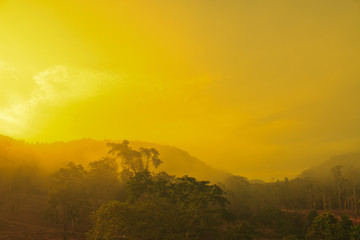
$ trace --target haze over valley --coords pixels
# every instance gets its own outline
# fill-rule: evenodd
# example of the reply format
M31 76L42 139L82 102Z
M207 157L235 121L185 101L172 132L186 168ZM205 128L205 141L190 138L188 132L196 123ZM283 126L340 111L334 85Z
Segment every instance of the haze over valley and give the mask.
M0 0L0 240L84 240L360 240L360 15L360 0L222 0L184 0L178 1L156 0L75 0Z

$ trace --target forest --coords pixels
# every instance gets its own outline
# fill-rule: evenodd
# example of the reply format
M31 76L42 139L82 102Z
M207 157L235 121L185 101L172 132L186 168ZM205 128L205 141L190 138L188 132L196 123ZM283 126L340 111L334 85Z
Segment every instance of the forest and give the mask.
M0 240L360 240L360 0L135 0L0 0Z
M360 171L359 164L360 154L356 153L335 157L316 167L308 169L295 178L265 182L234 175L224 175L223 179L205 179L185 174L180 176L165 171L160 167L166 164L162 157L161 152L152 147L135 147L128 141L106 143L107 154L98 159L87 163L65 160L58 168L49 170L22 160L25 156L15 156L12 148L19 152L19 146L26 146L3 137L0 147L0 192L0 234L7 239L78 239L101 240L174 239L223 240L280 239L288 240L303 239L340 239L349 240L360 239L360 229L358 212L360 195ZM28 224L43 225L43 229L26 229L27 237L22 236L20 228Z

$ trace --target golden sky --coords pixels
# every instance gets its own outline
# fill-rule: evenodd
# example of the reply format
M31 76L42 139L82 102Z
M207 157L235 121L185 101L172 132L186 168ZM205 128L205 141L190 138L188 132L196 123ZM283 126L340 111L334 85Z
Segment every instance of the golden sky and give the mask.
M337 154L360 151L360 0L223 0L183 0L179 1L157 0L130 1L114 0L93 1L47 0L0 0L0 133L29 141L63 141L87 137L98 139L119 139L140 140L179 147L215 167L252 178L293 177L302 170Z

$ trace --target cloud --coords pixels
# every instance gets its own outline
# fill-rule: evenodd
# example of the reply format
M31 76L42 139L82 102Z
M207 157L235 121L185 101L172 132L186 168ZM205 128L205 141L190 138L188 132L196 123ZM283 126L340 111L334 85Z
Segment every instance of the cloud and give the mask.
M34 80L38 87L38 89L34 92L32 97L29 102L29 104L34 105L45 103L46 104L58 104L62 105L70 101L87 99L107 89L114 83L115 77L114 75L106 72L100 72L87 69L72 68L65 66L56 66L51 68L50 68L43 71L34 76Z
M15 71L15 68L12 66L3 61L0 60L0 71L2 72L11 71Z
M0 131L5 134L14 135L20 134L28 128L29 119L30 120L40 113L44 114L43 109L56 108L62 107L72 102L83 101L102 93L111 87L115 81L120 82L122 81L120 76L111 73L78 68L65 66L54 66L38 73L33 76L32 80L35 86L28 98L16 98L17 92L7 92L8 98L12 98L11 103L7 106L0 109ZM10 84L11 78L7 72L15 72L16 69L0 61L0 71L2 78L2 82L5 89L10 89L10 86L7 88L7 84Z

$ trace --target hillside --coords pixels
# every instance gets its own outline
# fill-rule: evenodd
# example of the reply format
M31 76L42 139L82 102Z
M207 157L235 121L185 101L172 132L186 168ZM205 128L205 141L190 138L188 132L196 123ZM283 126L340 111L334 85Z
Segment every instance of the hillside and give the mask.
M85 139L67 142L45 143L27 143L23 141L19 141L5 136L0 136L0 164L11 164L14 166L25 163L28 165L36 167L46 171L51 172L69 162L74 162L86 165L90 162L97 160L108 155L108 149L105 144L115 141L109 140L98 141L100 140ZM190 175L202 180L210 180L214 182L222 181L232 175L230 173L213 168L184 151L174 147L149 143L137 141L135 141L130 143L133 148L146 147L151 147L155 148L159 151L160 156L164 163L159 167L159 171L165 171L170 174L179 176Z
M360 152L355 152L353 153L349 153L335 156L327 160L321 164L315 167L306 170L299 176L302 178L310 178L316 180L324 180L326 181L333 180L333 175L331 171L332 168L339 165L343 167L342 172L343 176L346 178L355 173L360 172Z

